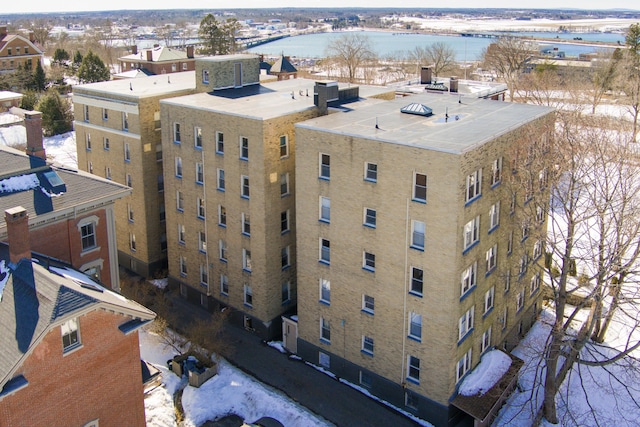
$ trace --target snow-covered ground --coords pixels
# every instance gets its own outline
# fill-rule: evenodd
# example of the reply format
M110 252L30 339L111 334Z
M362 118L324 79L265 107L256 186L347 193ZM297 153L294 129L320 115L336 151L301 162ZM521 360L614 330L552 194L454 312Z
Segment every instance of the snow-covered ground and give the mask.
M184 426L195 427L209 420L214 420L232 414L240 416L247 422L252 422L262 417L268 416L278 420L288 427L333 426L329 422L315 415L300 405L294 402L278 391L264 385L234 367L224 360L220 361L218 374L197 388L186 385L186 379L180 379L172 372L168 370L166 362L174 356L175 352L162 344L158 336L146 331L140 331L141 358L155 365L162 373L162 385L151 392L145 400L145 407L148 427L176 427L176 421L172 396L180 388L184 387L182 402L185 414Z
M74 130L67 133L44 138L45 151L48 157L53 159L56 163L72 169L77 169L76 135ZM25 146L27 141L25 128L21 124L16 126L0 127L0 144L11 147L20 146ZM0 123L4 120L9 120L4 113L0 115ZM17 117L13 115L6 113L10 116Z

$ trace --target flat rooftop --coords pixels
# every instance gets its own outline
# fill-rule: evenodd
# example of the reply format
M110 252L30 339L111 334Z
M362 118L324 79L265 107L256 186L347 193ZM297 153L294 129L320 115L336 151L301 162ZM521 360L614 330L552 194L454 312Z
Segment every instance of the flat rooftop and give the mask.
M204 111L221 113L259 120L267 120L315 108L313 94L316 81L308 79L291 79L247 86L242 88L219 90L209 93L201 93L161 100L161 104L191 108ZM392 92L390 88L379 86L358 86L360 99ZM358 105L358 101L345 104L347 106ZM349 86L340 84L341 89Z
M460 103L458 97L439 94L426 93L368 105L346 112L340 112L312 119L296 124L297 128L311 129L336 134L428 149L456 154L460 154L481 145L526 123L553 112L554 108L532 105L490 100L462 98ZM404 113L399 110L412 103L422 104L431 109L433 113L430 117Z
M195 71L184 72L156 75L131 79L125 79L79 85L73 86L73 92L78 94L105 95L118 95L122 97L129 97L133 99L158 96L175 92L180 92L191 89L195 89Z

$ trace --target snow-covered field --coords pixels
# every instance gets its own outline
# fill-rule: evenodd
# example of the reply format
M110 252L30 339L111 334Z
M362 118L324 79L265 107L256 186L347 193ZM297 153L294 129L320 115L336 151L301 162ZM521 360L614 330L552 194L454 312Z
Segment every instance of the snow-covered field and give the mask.
M76 135L74 131L51 137L45 137L44 140L45 151L48 157L53 159L58 164L73 169L77 169ZM25 146L27 141L25 128L21 124L16 126L0 127L0 145L11 146ZM10 114L0 114L0 123L4 120L9 120L8 116L17 117Z

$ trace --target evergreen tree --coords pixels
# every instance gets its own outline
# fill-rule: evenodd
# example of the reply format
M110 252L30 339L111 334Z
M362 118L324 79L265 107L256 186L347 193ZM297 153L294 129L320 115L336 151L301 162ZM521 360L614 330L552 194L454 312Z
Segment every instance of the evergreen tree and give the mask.
M65 99L61 98L59 94L53 90L49 90L42 96L37 104L36 109L42 112L42 124L45 135L50 136L64 133L72 130L72 116L69 102Z
M56 63L60 65L66 65L66 60L67 62L70 58L69 54L66 50L59 48L57 48L54 53L53 60ZM81 62L81 56L80 58L79 65ZM76 53L79 54L79 52Z
M83 59L78 71L78 78L83 83L90 83L110 80L110 72L101 59L90 50Z
M34 91L29 90L24 93L22 98L21 101L20 108L27 110L34 110L35 107L38 101L38 96L36 92Z
M75 52L72 63L72 67L74 71L74 73L76 73L82 63L83 57L79 50Z
M231 18L224 22L218 22L212 14L208 14L201 21L198 33L204 47L200 49L200 53L207 55L221 55L233 53L236 49L235 34L239 28L239 24L235 18Z
M33 75L32 88L33 89L40 92L44 91L46 88L46 78L45 73L40 61L36 61L36 68Z

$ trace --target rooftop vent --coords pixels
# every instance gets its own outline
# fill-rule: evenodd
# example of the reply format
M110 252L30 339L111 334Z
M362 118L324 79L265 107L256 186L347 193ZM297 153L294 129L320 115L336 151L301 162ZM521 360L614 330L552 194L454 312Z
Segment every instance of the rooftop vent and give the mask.
M433 115L432 109L420 103L412 103L400 109L402 113L418 115L428 117Z

